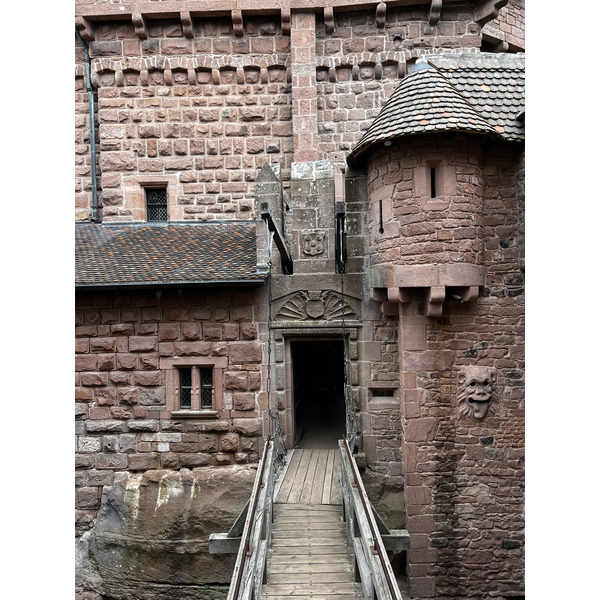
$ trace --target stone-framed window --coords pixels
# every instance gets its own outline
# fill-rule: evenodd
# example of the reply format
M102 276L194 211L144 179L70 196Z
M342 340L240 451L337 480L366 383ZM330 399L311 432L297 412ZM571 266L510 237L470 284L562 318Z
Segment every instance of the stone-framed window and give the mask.
M161 359L160 368L166 370L166 384L167 410L172 418L217 418L223 409L223 372L227 363L227 359L222 357L178 357Z
M168 219L167 186L161 186L159 187L145 187L147 222L166 222Z
M124 194L124 207L130 211L132 221L149 222L155 221L164 222L183 219L183 207L177 205L177 199L182 193L182 186L178 181L176 175L160 175L156 176L133 176L124 178L123 190ZM153 198L160 190L164 190L164 210L161 210L160 218L154 218L149 209L154 200Z

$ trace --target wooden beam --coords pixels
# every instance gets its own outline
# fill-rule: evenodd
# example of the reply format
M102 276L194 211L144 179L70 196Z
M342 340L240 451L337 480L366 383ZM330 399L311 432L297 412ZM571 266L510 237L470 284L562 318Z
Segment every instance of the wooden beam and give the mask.
M392 530L386 534L382 533L381 536L384 546L386 550L395 552L410 549L410 537L407 530L401 529L403 530Z
M274 239L280 254L284 273L289 274L293 273L293 262L291 253L288 249L283 236L278 226L273 217L272 211L269 202L260 203L261 218L267 223L268 230L274 233Z
M225 533L214 533L209 535L209 554L236 554L238 553L241 541L241 537L230 537Z

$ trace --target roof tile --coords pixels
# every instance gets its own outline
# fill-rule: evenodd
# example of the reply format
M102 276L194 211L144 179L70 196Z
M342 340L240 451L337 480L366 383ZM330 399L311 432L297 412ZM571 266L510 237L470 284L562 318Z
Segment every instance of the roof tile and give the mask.
M260 280L265 276L257 274L256 233L254 221L247 222L176 224L109 224L77 223L75 236L76 246L75 261L77 286L135 285L150 284L163 285L183 283L232 282L237 281Z
M515 141L524 141L524 123L516 119L524 106L524 54L465 53L460 55L452 54L428 55L425 62L420 62L399 84L348 158L352 160L371 145L402 136L431 131L464 131L494 135L506 140Z

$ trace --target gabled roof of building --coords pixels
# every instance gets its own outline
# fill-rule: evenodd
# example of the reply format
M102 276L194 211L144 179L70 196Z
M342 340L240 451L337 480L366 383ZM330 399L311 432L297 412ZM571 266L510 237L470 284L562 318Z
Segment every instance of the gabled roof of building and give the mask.
M75 258L77 287L104 287L186 285L208 284L221 285L230 283L243 284L258 284L264 280L266 274L257 272L256 229L254 222L236 222L200 223L106 224L76 223L76 251Z
M347 158L351 161L372 145L404 136L444 131L459 131L490 135L508 141L524 141L524 124L522 116L524 110L525 78L524 54L465 53L454 54L429 55L419 59L414 67L402 81L390 97L363 137Z

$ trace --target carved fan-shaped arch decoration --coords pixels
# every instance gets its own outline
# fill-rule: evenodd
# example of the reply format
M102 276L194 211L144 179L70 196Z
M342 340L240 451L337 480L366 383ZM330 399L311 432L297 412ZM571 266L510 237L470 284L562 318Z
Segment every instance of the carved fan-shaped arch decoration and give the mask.
M307 294L304 292L300 292L287 301L281 308L274 318L277 320L305 320L307 317L306 309L305 305L306 305Z
M339 293L329 290L327 291L304 291L296 293L284 303L275 316L275 320L280 321L290 321L323 320L327 321L344 319L353 320L358 319L357 314Z

